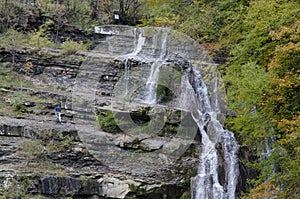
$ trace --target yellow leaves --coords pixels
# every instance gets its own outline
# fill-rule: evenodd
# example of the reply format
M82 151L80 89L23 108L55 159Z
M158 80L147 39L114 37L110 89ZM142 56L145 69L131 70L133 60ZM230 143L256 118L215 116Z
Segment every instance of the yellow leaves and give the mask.
M299 110L299 105L300 69L300 64L299 66L300 58L300 40L299 42L300 21L296 21L290 26L283 26L277 31L270 31L270 34L274 40L280 41L279 45L277 45L272 59L268 66L269 71L269 75L272 79L271 83L272 87L269 96L266 100L270 109L272 106L275 114L276 112L276 117L283 119L287 118L291 118L291 114L295 114L295 111ZM279 128L283 133L287 129L283 129L282 126L285 120L281 120L281 124L278 124Z
M300 115L296 115L290 120L286 119L282 119L278 124L278 127L282 132L286 132L285 137L280 140L279 141L280 144L284 145L293 150L298 148L299 150L300 144ZM296 151L295 150L294 155L296 154L300 155L299 152Z
M26 59L25 70L24 68L25 74L29 75L32 71L33 66L32 62L27 59L29 58Z
M272 38L272 40L280 40L284 38L285 37L289 38L290 40L296 42L294 41L299 41L300 37L299 38L300 30L300 21L296 21L289 27L285 26L281 26L278 31L271 30L269 33L269 34Z
M294 117L290 120L286 119L285 118L281 120L278 124L278 128L282 131L286 132L288 140L289 139L300 139L300 115L295 115L297 116L292 116ZM300 146L300 143L299 144Z
M156 18L155 25L155 26L162 27L175 27L179 20L179 16L177 15L169 15L171 16L164 17L160 17Z
M251 190L251 191L249 195L243 199L262 199L276 196L277 195L279 191L279 187L276 187L270 180L265 182Z
M290 37L292 41L296 41L300 39L299 35L292 34Z
M152 7L153 7L159 4L161 5L161 4L170 2L170 0L147 0L147 4Z

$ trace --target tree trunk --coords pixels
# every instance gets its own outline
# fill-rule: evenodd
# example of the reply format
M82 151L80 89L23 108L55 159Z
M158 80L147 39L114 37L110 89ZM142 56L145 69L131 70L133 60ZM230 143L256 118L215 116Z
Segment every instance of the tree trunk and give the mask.
M99 13L98 8L98 0L92 0L90 5L92 10L91 17L93 19L97 19L98 17L98 11Z

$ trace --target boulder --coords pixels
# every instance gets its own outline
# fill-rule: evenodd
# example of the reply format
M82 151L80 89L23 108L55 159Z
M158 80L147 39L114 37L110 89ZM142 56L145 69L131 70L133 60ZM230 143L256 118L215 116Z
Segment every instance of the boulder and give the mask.
M116 198L121 199L126 198L127 194L131 191L133 191L132 188L140 185L141 183L126 179L127 180L122 180L117 178L108 176L105 176L97 181L102 184L103 194L103 196L110 198Z

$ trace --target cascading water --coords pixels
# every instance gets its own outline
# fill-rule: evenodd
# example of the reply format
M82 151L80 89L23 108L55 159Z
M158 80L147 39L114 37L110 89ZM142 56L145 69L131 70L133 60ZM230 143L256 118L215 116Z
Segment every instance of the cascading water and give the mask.
M278 166L275 161L271 161L271 163L270 160L274 154L274 151L276 151L276 140L274 135L271 136L266 138L265 143L265 147L262 151L260 156L260 160L262 161L266 160L270 163L266 163L264 166L264 167L261 172L267 174L266 177L267 179L270 178L278 172ZM269 129L269 132L273 132L273 129Z
M127 96L129 92L129 76L130 78L129 74L129 70L128 59L129 58L125 59L125 77L124 75L125 83L125 96Z
M158 58L152 63L151 67L151 71L146 83L146 93L148 93L146 96L145 100L144 98L144 103L149 104L155 104L156 102L156 91L159 74L160 68L162 65L166 56L167 50L167 41L168 31L167 29L163 29L161 41L162 41L160 53ZM155 51L157 44L157 36L156 34L153 38L153 53L155 53Z
M139 54L142 49L143 45L144 45L145 41L146 38L143 36L143 32L140 32L137 38L137 29L134 29L134 51L131 53L125 56L125 64L124 62L125 68L125 73L124 77L125 83L125 91L124 96L126 97L128 95L129 91L129 79L130 81L129 67L128 60L131 58L133 58Z
M192 69L192 74L193 78L190 78L190 83L194 90L197 99L196 106L196 111L192 112L192 115L199 128L201 134L203 147L199 162L198 173L195 179L195 188L192 195L193 199L230 199L235 198L236 186L239 173L237 156L238 146L237 142L234 137L232 132L224 130L220 122L218 120L216 115L220 114L217 101L214 108L211 106L208 93L207 88L200 74L196 70ZM223 156L222 158L224 161L223 165L225 174L223 186L219 180L219 171L221 164L217 147L219 143L222 147ZM209 135L211 131L215 135Z
M141 31L138 36L138 39L137 40L135 39L136 43L135 44L134 51L130 54L128 55L131 56L135 56L141 51L146 39L143 35L143 31ZM133 30L135 30L134 33L134 34L136 38L136 29Z
M211 71L203 67L203 76L208 77L203 80L201 74L197 70L201 64L210 65L204 55L203 49L184 36L162 28L127 28L122 32L118 26L117 31L120 36L109 36L103 43L114 47L106 48L98 54L91 54L95 57L82 66L80 72L77 76L77 82L73 89L73 110L77 111L76 117L76 124L80 130L78 134L85 144L104 165L111 165L112 170L119 169L127 175L133 174L151 176L161 172L163 179L170 179L168 168L173 168L174 158L180 158L195 140L194 136L197 132L197 125L201 135L202 149L200 153L198 171L197 175L192 182L192 199L236 199L236 188L239 172L237 155L238 145L231 131L224 130L218 118L222 112L217 97L213 99L218 87L218 78L211 77ZM171 75L169 71L177 72L178 84L171 76L170 81L175 84L167 88L174 89L170 101L158 106L158 110L166 107L171 110L176 110L176 114L181 109L184 117L178 118L178 123L183 126L181 135L162 137L155 137L159 131L148 132L148 128L143 128L142 136L138 137L141 128L134 123L130 123L133 127L137 126L139 131L133 132L124 130L124 143L116 139L117 135L108 136L104 131L99 133L98 128L92 128L94 124L94 107L101 104L101 108L116 111L120 110L121 116L136 110L136 102L148 103L147 108L156 104L156 84L163 82L165 76ZM138 138L141 142L148 139L154 143L155 152L132 154L129 150L120 149L130 137ZM122 69L110 65L116 61L117 56L117 64L122 60L125 65L125 76L121 77ZM122 106L124 91L126 96L130 95L131 99L125 101L131 111L127 111L127 106ZM110 77L115 73L119 79L116 84L115 79ZM161 129L165 123L165 118L159 116L162 125ZM99 75L103 84L98 89ZM170 187L173 187L173 181L179 182L176 174L176 179L171 182ZM156 189L156 184L149 183L151 188ZM137 159L126 159L130 157L139 155ZM162 69L172 68L164 73ZM191 119L190 114L191 112L196 125ZM147 132L150 137L143 138ZM88 123L88 130L83 130ZM106 49L112 49L107 54ZM106 71L108 67L112 71ZM122 44L119 48L118 42ZM152 65L151 69L146 68ZM123 96L118 97L118 93ZM122 139L123 134L119 134ZM213 70L217 67L212 66ZM157 144L160 148L156 149ZM171 172L176 171L177 167ZM194 63L193 67L190 63Z
M155 31L155 32L152 37L151 53L151 54L154 58L155 57L156 49L157 51L158 37L158 33L161 31Z
M224 129L218 117L221 113L219 105L218 96L212 98L204 81L200 73L192 66L188 69L183 69L182 84L187 85L192 88L187 93L183 95L182 104L188 104L182 106L183 109L191 111L193 119L197 124L201 134L202 150L199 159L198 173L194 180L192 194L192 199L232 199L236 198L236 189L239 173L239 168L237 154L239 146L232 132ZM140 102L150 105L154 105L157 103L156 96L156 92L159 76L161 66L166 63L168 46L167 48L169 29L156 29L154 33L150 39L143 36L143 32L138 32L135 29L135 45L132 53L125 55L125 94L128 95L129 71L128 60L132 58L144 62L151 63L151 69L147 79L143 97ZM217 95L218 81L218 76L214 83L213 95ZM192 105L188 105L189 101L193 101ZM152 44L147 46L148 43Z

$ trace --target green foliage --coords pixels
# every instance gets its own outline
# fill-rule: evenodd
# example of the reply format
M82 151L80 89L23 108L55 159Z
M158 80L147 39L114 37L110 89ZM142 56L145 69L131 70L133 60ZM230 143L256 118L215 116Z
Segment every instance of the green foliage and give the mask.
M195 1L185 1L177 0L173 1L169 0L146 0L143 9L142 27L143 25L158 26L167 26L178 30L201 42L216 42L222 34L227 34L226 30L223 32L222 28L237 30L237 21L241 20L242 16L238 13L244 12L247 1L222 0L214 1L199 0Z
M237 66L239 65L231 65L226 71L226 75L223 79L230 85L227 89L227 98L228 104L229 109L233 111L238 117L231 118L227 121L227 125L235 132L240 141L248 146L252 147L258 147L257 142L263 143L265 139L266 135L266 128L269 127L270 121L264 119L264 117L259 113L260 109L258 101L268 86L270 80L265 70L260 68L257 64L249 62L248 64Z
M161 103L170 101L171 100L175 97L175 94L172 92L180 85L182 73L173 69L172 67L161 67L159 75L158 84L156 90L156 95L157 101L161 102Z
M190 193L191 192L187 191L185 192L181 195L179 199L190 199L191 198Z
M0 47L9 50L16 50L21 48L26 42L27 38L22 32L14 30L15 29L8 29L0 38Z
M193 1L147 0L144 9L143 25L162 26L168 26L185 33L201 42L211 42L205 46L215 54L227 54L228 61L223 67L224 79L226 83L228 107L236 116L228 118L226 124L236 135L242 145L256 152L258 156L265 147L266 140L270 137L277 137L273 146L279 148L266 161L260 160L255 166L262 173L255 185L261 185L263 189L258 186L257 190L276 193L281 197L297 197L299 184L295 176L299 173L300 164L299 157L300 118L299 73L299 65L300 61L299 52L299 31L300 5L298 1L276 0L258 0L254 1L246 0L223 0L213 1L199 0ZM282 171L267 181L271 176L272 164L277 164ZM158 96L165 95L163 87L158 87ZM278 191L278 184L287 191L272 192L272 190ZM281 178L290 179L280 183ZM285 153L286 160L280 157ZM164 81L161 85L169 85ZM295 188L294 195L290 194Z
M18 86L20 85L19 78L16 73L11 72L11 70L6 67L12 65L9 63L2 63L2 65L0 65L0 83L1 87L7 87Z
M179 130L180 126L177 125L179 124L174 123L176 124L165 123L164 127L162 127L164 128L160 130L158 134L159 136L166 137L170 136L171 137L177 134Z
M193 168L189 167L182 166L181 168L183 173L185 174L185 176L182 182L183 190L185 190L182 195L181 195L179 199L187 199L191 198L191 186L190 181L191 183L191 178L196 176L197 174L197 170Z
M98 124L100 125L101 129L107 132L114 133L122 132L118 126L115 118L115 114L111 111L106 111L108 112L98 114L97 117Z
M25 106L22 99L20 98L15 98L13 102L14 111L16 111L20 113L27 113L28 111L27 107Z
M22 1L12 0L0 0L0 32L4 31L9 28L15 29L17 28L23 30L28 26L28 22L27 18L28 18L33 14L34 10L31 10L25 7L21 2Z
M83 44L83 42L78 42L68 39L68 40L64 42L61 46L62 46L62 53L66 55L69 55L74 54L78 51L80 50L85 51L88 49L87 45Z
M299 181L296 176L299 175L300 168L299 153L299 137L300 133L299 118L300 109L299 104L299 74L300 70L299 65L299 21L299 2L293 1L285 1L273 0L265 1L259 0L251 2L243 15L244 21L238 21L240 27L240 33L237 40L233 38L235 31L229 31L221 41L227 44L227 48L230 49L231 57L227 64L224 78L227 83L227 99L229 107L236 115L227 121L228 126L233 130L238 137L241 144L246 146L259 155L265 147L265 142L268 137L275 137L274 146L276 149L267 160L259 160L255 166L260 172L260 176L255 183L256 188L251 191L249 198L258 198L276 195L280 198L295 198L299 197ZM278 167L280 171L274 175L274 163Z
M43 153L43 149L42 142L39 140L26 140L21 143L20 144L18 149L19 153L20 154L24 156L29 159L40 158L41 158Z
M52 41L50 33L50 27L53 26L54 22L50 20L41 25L38 30L32 31L28 34L24 34L18 31L12 29L8 29L2 37L0 37L0 47L12 52L13 56L12 57L12 62L15 63L15 55L17 50L20 50L25 47L33 47L37 48L40 52L44 48L53 48L57 47L62 49L61 54L68 55L75 54L78 50L85 51L89 48L89 43L85 44L81 41L77 42L73 40L68 39L60 45L57 44ZM26 64L25 69L29 67ZM27 64L30 62L25 62Z
M0 0L0 32L8 28L27 30L33 30L42 23L45 18L53 20L53 33L56 34L55 39L57 42L58 36L65 26L74 27L81 30L88 31L93 30L93 26L98 25L105 24L113 22L113 15L114 11L118 11L120 18L119 23L129 25L135 25L139 18L140 12L139 8L141 4L139 0L120 0L116 1L106 0L65 0L61 1L41 0L28 0L24 1L12 0Z
M255 61L262 67L266 67L269 62L276 45L276 42L272 41L271 37L269 34L270 30L279 28L281 24L282 25L288 24L294 20L297 19L298 11L296 3L292 1L284 3L282 1L272 0L266 1L260 0L251 2L244 15L244 21L238 21L240 27L244 27L240 31L240 33L238 37L240 41L237 44L235 39L231 42L232 46L227 46L232 49L231 53L232 57L231 63L244 64L250 61ZM228 30L230 35L231 35L229 39L235 35L235 31ZM261 14L263 13L269 13L267 14Z
M159 84L156 89L156 96L157 100L161 103L171 101L173 99L173 95L174 95L170 89L165 86Z
M36 196L30 195L31 194L27 191L27 187L29 187L33 185L33 180L29 179L31 178L20 179L16 176L10 178L9 177L5 179L5 183L9 186L2 188L0 194L0 199L14 199L18 198L31 199L38 199L41 198Z
M67 149L71 147L73 144L74 146L74 139L69 135L64 136L62 133L60 133L57 135L61 138L59 139L62 139L59 144L59 146L63 148L63 149Z
M12 63L15 64L15 55L17 50L21 49L24 45L27 39L25 35L20 32L13 29L8 29L4 34L4 35L0 37L0 47L12 52Z
M128 184L128 185L130 192L137 193L139 189L139 187L131 183Z
M40 26L38 30L34 31L33 30L29 36L29 38L28 45L33 47L37 47L38 49L45 48L52 48L54 47L54 43L50 40L50 37L49 26L52 26L54 22L51 19Z
M224 65L223 75L226 83L228 108L236 115L227 119L227 127L234 132L242 146L256 152L258 156L265 147L266 140L270 137L275 137L274 146L276 150L266 159L259 160L254 165L261 174L257 181L252 184L256 187L246 197L251 198L265 198L277 195L277 198L299 198L300 154L300 113L299 66L300 60L299 34L300 1L276 0L218 0L214 1L202 0L187 1L177 0L145 0L138 3L143 2L143 17L141 25L166 26L173 28L187 34L201 43L210 42L204 46L215 54L227 55L227 61ZM25 6L24 1L12 1L0 0L0 28L3 34L0 40L0 47L11 51L13 64L15 52L28 44L39 48L50 47L55 44L50 40L48 29L54 30L56 39L66 24L85 30L90 29L92 25L110 21L114 10L122 10L111 1L105 0L82 1L72 0L58 1L42 0L37 4L29 4ZM173 71L162 72L159 80L161 85L157 90L158 98L163 99L172 95L166 88L172 91L176 83L176 77L169 76ZM28 19L29 15L34 14L32 10L41 11L42 15L50 20L37 30L26 35L14 29L23 30L28 29L28 21L20 19ZM102 129L109 132L120 132L115 116L111 111L97 115L98 122ZM68 39L61 47L64 54L72 54L79 50L86 50L87 46ZM10 79L15 76L0 68L0 79L1 85L8 86L15 85ZM166 132L176 132L176 126L170 125L166 127ZM21 103L16 101L16 110L23 110ZM274 163L279 168L276 174L272 174ZM148 122L146 126L141 127L141 131L147 131ZM127 11L134 11L133 7ZM69 145L67 140L65 146Z

